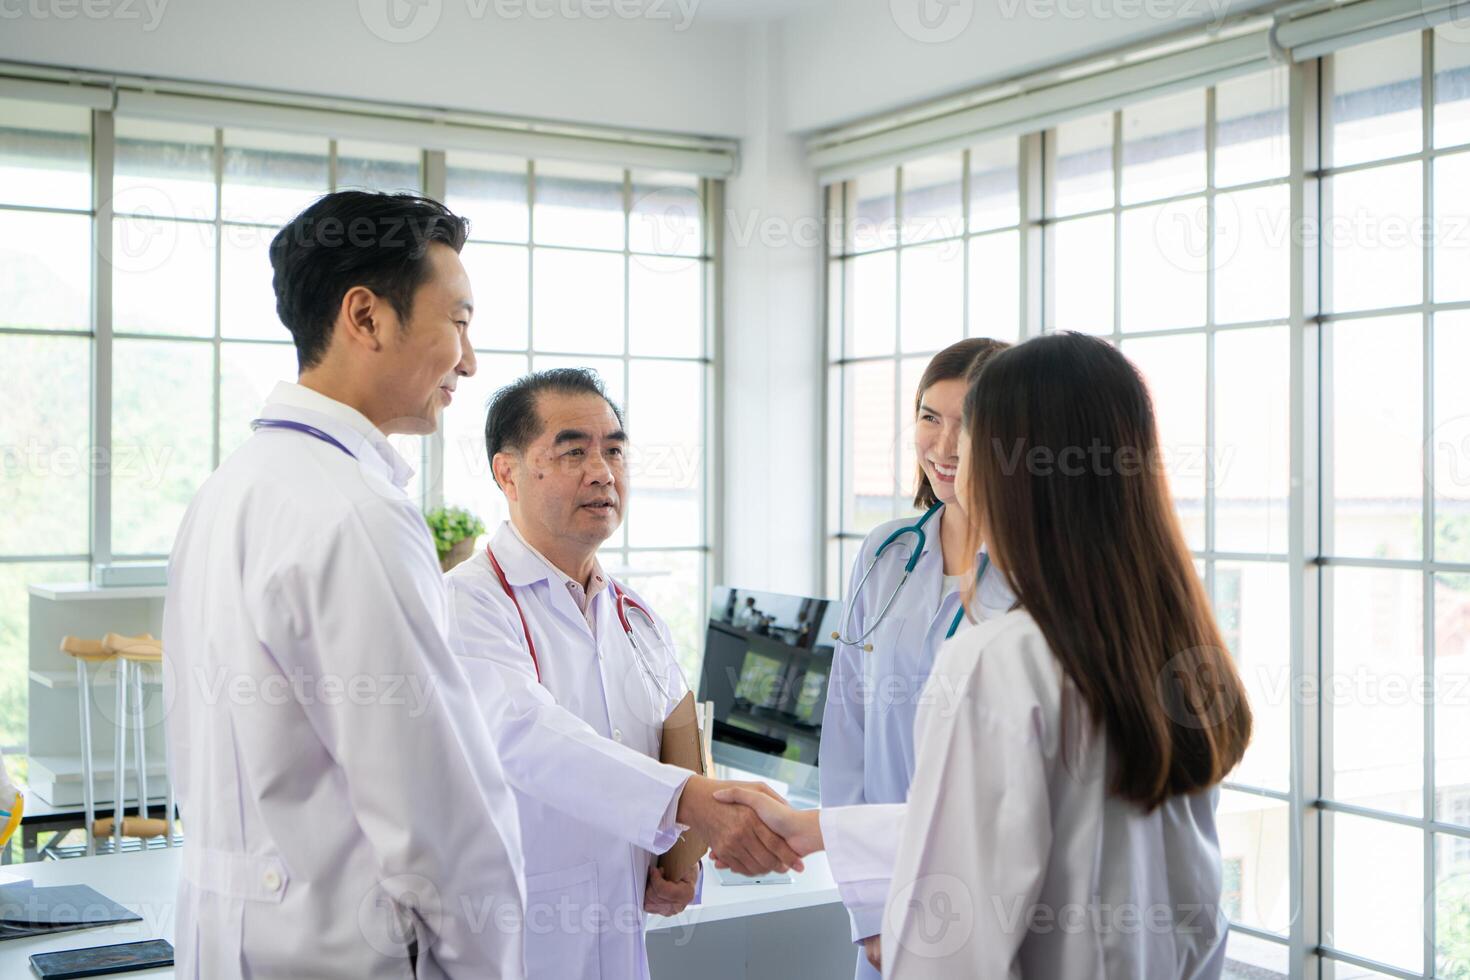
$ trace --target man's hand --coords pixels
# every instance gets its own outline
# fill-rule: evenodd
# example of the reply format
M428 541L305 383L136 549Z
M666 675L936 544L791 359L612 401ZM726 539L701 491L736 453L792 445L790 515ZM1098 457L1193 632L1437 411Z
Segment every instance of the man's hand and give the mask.
M878 934L861 940L865 955L870 965L881 973L882 968L881 957L881 938Z
M683 911L694 898L700 865L696 862L680 880L666 879L656 864L650 866L645 893L644 908L646 912L666 916L675 915Z
M750 876L804 869L800 857L777 832L772 831L748 805L739 805L749 798L768 800L785 807L785 800L763 783L751 782L719 781L696 775L689 778L680 794L676 820L701 834L722 862L741 874ZM739 792L742 796L725 801L717 800L717 791Z
M796 810L775 794L764 795L739 786L722 788L714 794L716 800L726 803L736 803L752 809L766 826L784 839L785 843L802 856L824 849L819 810ZM720 858L728 862L728 856L719 851Z

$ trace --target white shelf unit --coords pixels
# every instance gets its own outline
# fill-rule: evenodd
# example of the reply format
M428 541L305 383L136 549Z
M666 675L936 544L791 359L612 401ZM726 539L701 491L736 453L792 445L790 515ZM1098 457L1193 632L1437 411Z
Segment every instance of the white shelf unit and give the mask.
M99 639L108 632L135 635L146 632L161 637L165 587L100 587L90 583L59 585L31 586L29 590L29 663L28 751L30 758L29 788L42 800L57 807L82 803L80 732L75 661L58 649L63 635ZM90 665L93 692L91 716L96 800L110 806L113 798L113 762L116 739L114 670L108 665ZM151 796L163 791L165 748L158 671L146 674L145 698L152 708L146 714L144 733ZM136 801L137 790L132 777L134 752L131 730L126 756L126 801Z

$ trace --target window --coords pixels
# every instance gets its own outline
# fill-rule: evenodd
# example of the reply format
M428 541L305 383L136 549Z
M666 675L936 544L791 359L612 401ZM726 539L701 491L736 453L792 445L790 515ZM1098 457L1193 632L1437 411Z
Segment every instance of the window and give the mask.
M1324 875L1331 875L1333 900L1323 910L1326 946L1418 976L1437 968L1426 960L1425 937L1433 937L1439 975L1456 976L1470 968L1470 894L1464 887L1467 818L1457 802L1470 787L1470 703L1464 694L1467 667L1463 620L1470 614L1470 583L1466 579L1464 449L1454 435L1470 411L1460 377L1468 334L1463 291L1466 134L1462 127L1467 67L1460 42L1436 31L1398 35L1340 51L1323 62L1321 207L1322 319L1322 651L1328 682L1352 695L1325 699L1323 713Z
M490 301L471 329L480 368L459 387L458 408L445 415L442 500L477 512L491 529L507 516L503 496L492 479L483 436L484 407L495 390L527 371L579 365L596 370L626 417L631 491L622 529L604 546L602 561L644 594L670 624L687 677L696 678L706 614L709 553L706 517L708 422L705 409L711 370L705 315L711 262L705 239L707 189L698 179L677 174L527 161L450 152L447 157L446 203L472 220L471 241L463 253L479 302Z
M1238 857L1222 858L1222 891L1221 904L1231 919L1237 921L1241 918L1244 869L1244 859Z
M1287 73L1278 69L1139 103L1064 127L1048 143L1058 185L1050 230L1055 265L1045 278L1051 298L1048 329L1078 329L1106 336L1134 362L1148 383L1159 424L1164 464L1180 522L1215 606L1217 620L1246 685L1255 719L1253 743L1222 794L1218 822L1226 874L1223 904L1233 923L1260 943L1290 939L1289 861L1290 703L1281 694L1290 681L1288 526L1290 244ZM1081 279L1097 299L1063 301Z
M985 336L1013 342L1024 334L1023 253L1026 235L1035 231L1021 220L1021 177L1036 149L1028 141L1008 138L882 170L829 188L827 198L830 235L827 299L830 359L828 437L833 467L829 478L827 583L829 594L840 595L863 536L877 524L912 511L915 467L913 443L914 403L918 381L933 354L964 337Z
M90 477L97 462L89 451L92 272L90 259L93 218L91 123L88 111L0 99L0 336L0 363L5 366L5 390L0 420L0 506L6 518L0 529L0 747L9 752L25 745L27 704L26 583L68 580L86 575Z
M712 371L706 205L713 182L678 174L448 154L388 144L168 122L0 98L0 358L8 383L0 399L0 500L9 518L0 532L0 749L24 753L27 709L27 584L88 579L93 561L164 559L188 502L203 479L249 435L249 424L277 381L296 378L295 348L275 312L267 247L280 225L321 194L342 187L430 193L472 219L472 241L462 254L479 301L471 336L479 348L480 374L462 386L440 436L390 438L419 471L408 490L427 507L444 503L470 507L491 526L505 515L485 463L481 433L485 398L501 384L530 369L567 365L595 367L628 415L634 490L624 530L609 545L604 562L631 580L673 624L688 675L696 676L709 567L707 394ZM112 369L111 444L93 451L90 386L96 353L106 353ZM111 338L97 342L92 295L104 286L111 294ZM94 252L95 184L110 191L113 218ZM100 514L111 534L97 542L88 530ZM110 172L94 175L94 160L112 160ZM94 494L94 473L110 492Z
M1227 976L1308 976L1309 962L1293 960L1293 940L1322 961L1324 976L1470 976L1470 567L1470 392L1462 378L1470 357L1470 48L1453 26L1362 43L1298 66L1250 74L1076 119L1018 141L1020 165L1002 212L1024 242L1041 238L1033 260L1024 244L1004 295L970 289L962 303L946 302L945 277L908 257L945 241L943 216L966 212L966 283L976 255L974 148L963 166L940 165L941 156L863 175L828 188L829 590L841 594L857 537L877 522L910 510L907 424L916 368L942 339L980 332L976 322L1018 322L1020 337L1042 330L1087 331L1115 342L1144 373L1157 408L1171 489L1187 537L1250 696L1256 726L1252 747L1222 788L1218 818L1231 928ZM904 332L904 289L923 289L924 333ZM1312 935L1293 908L1319 902L1320 924ZM1302 211L1292 212L1293 177L1302 181ZM1293 137L1306 151L1292 161Z

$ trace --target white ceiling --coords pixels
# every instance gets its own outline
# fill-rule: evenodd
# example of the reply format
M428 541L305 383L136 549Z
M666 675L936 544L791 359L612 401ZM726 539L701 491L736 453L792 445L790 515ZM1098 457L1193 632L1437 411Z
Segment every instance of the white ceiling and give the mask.
M1135 42L1209 24L1280 0L827 0L793 3L794 9L779 22L783 87L787 94L785 129L802 132L826 128L1092 55ZM925 30L923 23L942 25L938 30Z

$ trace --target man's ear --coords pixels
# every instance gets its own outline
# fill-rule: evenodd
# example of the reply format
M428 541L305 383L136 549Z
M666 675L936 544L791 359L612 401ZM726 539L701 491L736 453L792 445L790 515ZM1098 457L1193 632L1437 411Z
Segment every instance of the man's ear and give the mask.
M512 454L503 451L495 454L491 461L492 465L492 475L509 501L518 501L518 494L515 482L515 459Z
M335 331L343 335L345 342L361 345L373 351L381 350L386 338L384 315L386 304L371 290L364 286L354 286L345 293L340 307Z

